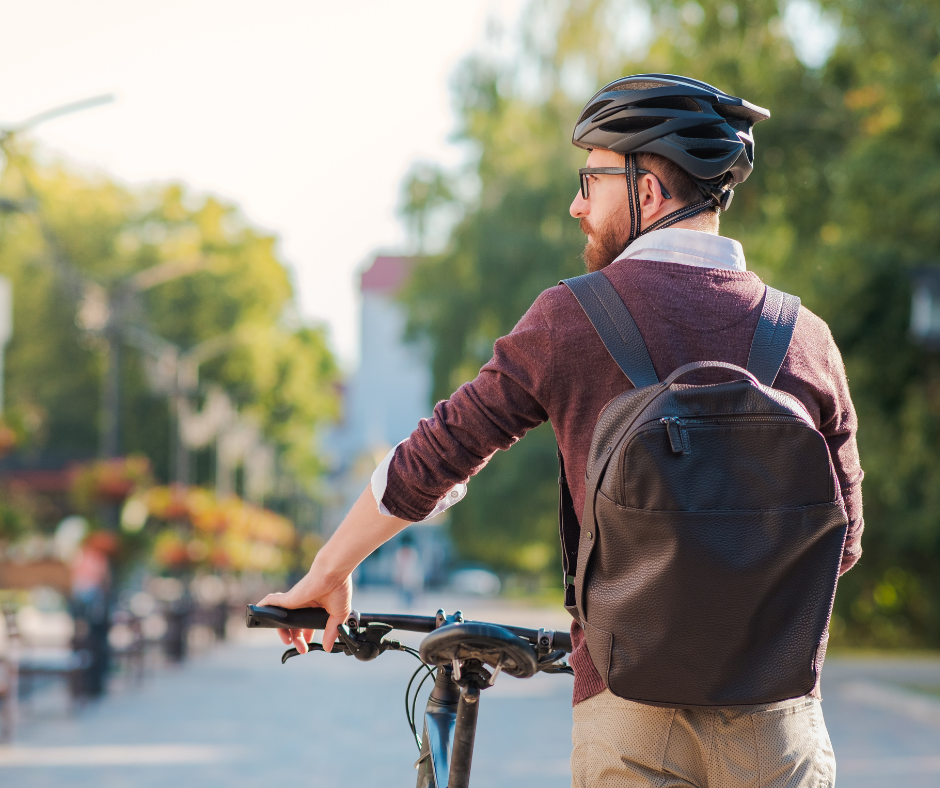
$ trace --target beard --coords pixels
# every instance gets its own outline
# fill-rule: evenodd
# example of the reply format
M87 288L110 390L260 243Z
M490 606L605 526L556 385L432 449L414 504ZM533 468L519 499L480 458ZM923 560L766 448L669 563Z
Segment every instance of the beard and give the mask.
M588 238L581 256L589 273L603 269L613 262L626 248L630 240L630 223L629 208L624 204L620 210L616 210L600 225L596 227L589 222L585 216L581 218L579 224L581 230Z

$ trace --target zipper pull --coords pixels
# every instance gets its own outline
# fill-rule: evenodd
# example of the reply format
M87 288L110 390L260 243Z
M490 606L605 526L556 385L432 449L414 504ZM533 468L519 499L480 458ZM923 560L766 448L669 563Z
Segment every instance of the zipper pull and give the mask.
M666 427L671 449L675 453L690 454L690 446L688 432L680 418L674 417L665 417L660 420Z

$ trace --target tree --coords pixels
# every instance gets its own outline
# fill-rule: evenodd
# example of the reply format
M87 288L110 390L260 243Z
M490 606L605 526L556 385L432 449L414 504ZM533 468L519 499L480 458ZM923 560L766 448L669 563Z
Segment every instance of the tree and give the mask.
M99 439L99 418L104 362L101 337L79 327L107 305L101 299L131 277L170 261L189 262L193 271L148 288L126 305L126 320L184 349L216 337L231 337L230 347L201 366L200 383L222 386L242 412L256 418L267 441L276 447L282 469L307 486L319 472L315 427L335 414L337 369L323 327L299 325L294 315L293 292L288 272L278 257L276 238L250 226L235 207L216 198L193 195L180 185L132 189L60 166L40 166L26 147L7 144L7 166L0 178L0 195L20 208L0 217L0 271L14 281L14 336L8 350L6 384L8 409L33 426L31 443L20 452L42 452L48 458L72 459L94 456ZM166 399L148 385L148 358L137 349L125 345L120 372L122 378L121 427L123 453L140 452L152 459L159 478L168 479L171 426Z
M406 295L412 332L431 340L436 397L446 397L488 359L494 338L509 331L540 291L583 269L577 256L584 241L566 211L577 187L575 171L584 156L567 141L577 112L594 89L621 75L641 72L686 73L771 109L772 119L757 126L756 169L722 220L722 233L743 241L750 267L770 284L800 295L804 304L828 321L843 353L861 423L859 437L865 481L866 555L842 582L833 629L859 642L891 645L940 642L940 363L908 338L910 268L932 261L940 238L940 154L939 7L934 4L896 4L881 0L828 0L824 9L841 20L837 46L823 65L811 68L797 57L776 1L710 0L644 6L610 0L542 1L530 6L516 57L479 56L464 65L454 85L460 113L459 136L477 153L466 172L415 172L405 192L422 194L419 181L476 185L471 197L406 202L405 212L413 226L432 226L435 210L459 216L442 251L425 254ZM542 427L505 455L496 457L471 485L471 496L453 511L453 535L466 556L489 560L504 569L524 569L525 546L539 544L556 556L554 445ZM643 42L618 34L647 27Z

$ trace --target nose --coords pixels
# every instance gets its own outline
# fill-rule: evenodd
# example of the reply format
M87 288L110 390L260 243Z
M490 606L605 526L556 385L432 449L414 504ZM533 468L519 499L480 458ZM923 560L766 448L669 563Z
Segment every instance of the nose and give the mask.
M579 218L579 219L588 215L590 206L589 202L583 198L580 190L578 190L575 197L570 206L569 211L570 215L574 218Z

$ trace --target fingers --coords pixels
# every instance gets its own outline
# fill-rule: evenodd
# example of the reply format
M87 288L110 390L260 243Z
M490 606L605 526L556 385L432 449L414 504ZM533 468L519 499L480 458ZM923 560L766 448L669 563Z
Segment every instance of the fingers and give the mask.
M330 615L326 626L323 633L323 639L322 641L324 650L328 653L332 650L332 646L338 637L338 626L345 623L346 615L340 616Z
M291 641L299 654L306 654L308 651L307 643L303 636L303 630L289 630L291 638Z
M286 608L290 608L288 593L280 592L275 592L267 595L259 602L257 603L259 606L272 605Z
M271 605L291 609L303 607L323 607L331 614L323 635L323 649L329 652L338 637L338 627L346 621L351 607L352 584L349 576L337 583L326 584L311 567L311 571L286 593L280 592L269 594L261 600L260 605ZM285 629L278 631L283 644L293 644L300 654L308 653L307 642L312 639L313 630Z

